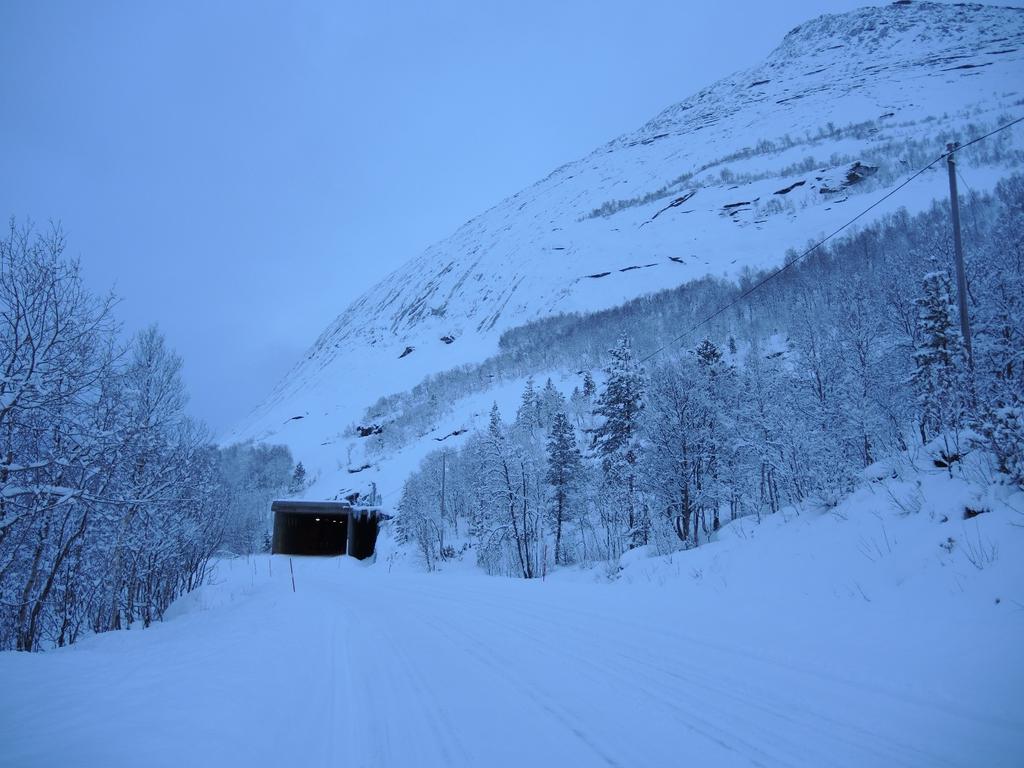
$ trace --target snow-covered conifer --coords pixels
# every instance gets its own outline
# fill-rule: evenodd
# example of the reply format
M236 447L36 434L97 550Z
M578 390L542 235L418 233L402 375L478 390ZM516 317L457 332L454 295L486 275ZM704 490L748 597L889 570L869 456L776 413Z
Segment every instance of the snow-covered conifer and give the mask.
M922 282L922 294L917 301L918 315L917 319L918 341L914 355L915 369L911 380L916 394L920 433L923 443L951 431L957 431L964 425L968 399L965 354L957 317L957 310L948 274L940 270L926 274Z
M548 517L554 536L554 560L557 565L567 561L563 545L563 531L567 521L574 494L578 492L583 479L583 459L577 443L574 429L564 411L558 411L554 415L547 442L547 469L545 480L551 490L551 505Z
M623 515L630 547L647 543L649 535L649 523L639 504L636 466L639 458L639 422L643 407L644 382L643 373L633 354L630 339L624 335L610 352L611 359L606 368L607 379L594 412L604 419L595 432L595 445L610 496L605 503L613 507L613 520Z

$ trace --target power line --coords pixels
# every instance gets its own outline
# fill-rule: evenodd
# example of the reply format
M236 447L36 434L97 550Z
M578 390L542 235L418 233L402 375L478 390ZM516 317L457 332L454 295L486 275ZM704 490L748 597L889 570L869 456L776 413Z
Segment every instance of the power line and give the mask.
M793 266L849 227L879 205L894 195L935 165L955 153L1024 121L1023 116L996 128L985 134L974 138L960 145L953 150L944 152L909 177L859 213L774 272L768 275L724 305L718 308L697 323L646 356L640 359L639 363L644 363L678 342L737 304L755 291Z

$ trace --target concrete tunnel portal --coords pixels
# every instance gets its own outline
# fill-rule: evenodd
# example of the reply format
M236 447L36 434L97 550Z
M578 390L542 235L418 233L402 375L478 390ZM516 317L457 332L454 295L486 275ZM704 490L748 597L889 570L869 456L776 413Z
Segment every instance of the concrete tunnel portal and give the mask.
M317 556L329 556L348 555L362 560L373 556L382 513L376 508L358 507L342 501L292 501L280 500L273 502L274 525L271 550L273 554L283 554Z

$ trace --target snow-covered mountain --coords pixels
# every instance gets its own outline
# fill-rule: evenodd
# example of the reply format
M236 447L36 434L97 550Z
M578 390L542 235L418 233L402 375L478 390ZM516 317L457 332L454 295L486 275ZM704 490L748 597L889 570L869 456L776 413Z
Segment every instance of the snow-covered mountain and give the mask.
M500 333L525 322L563 312L592 311L710 274L728 276L781 263L786 250L836 228L914 170L935 158L950 140L964 141L1024 113L1024 10L980 5L902 2L817 18L791 31L762 64L719 81L667 109L633 133L615 139L484 212L374 286L342 312L268 398L225 441L252 439L287 443L321 481L315 492L326 495L347 484L345 469L361 463L352 453L362 449L343 433L378 396L410 388L428 374L482 359L496 350ZM965 154L964 163L974 189L986 189L1021 159L1019 133L1007 131ZM919 209L945 194L945 169L938 165L870 215L878 216L902 206Z

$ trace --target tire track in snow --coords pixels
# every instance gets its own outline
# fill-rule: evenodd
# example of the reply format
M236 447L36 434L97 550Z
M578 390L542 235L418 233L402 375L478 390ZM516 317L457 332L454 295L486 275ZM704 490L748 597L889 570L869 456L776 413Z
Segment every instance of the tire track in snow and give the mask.
M769 753L739 735L725 731L691 709L686 709L668 696L647 688L636 689L634 678L611 667L603 666L584 657L569 654L554 645L544 643L537 637L523 631L514 625L476 614L473 621L484 621L497 628L525 637L552 653L566 656L597 672L589 676L591 680L612 677L622 682L619 693L634 696L639 692L644 697L657 700L665 707L684 716L675 720L678 724L728 753L734 753L748 764L764 768L771 766L793 766L797 765ZM594 742L552 695L538 696L537 692L505 670L513 666L493 653L483 653L477 649L485 645L484 639L478 635L473 645L462 645L465 650L499 673L548 711L555 715L589 746L596 749ZM421 617L425 623L457 642L468 634L460 635L447 625L424 613ZM607 764L615 766L626 764L609 756L601 749L598 753Z
M619 657L690 684L696 684L719 695L730 699L742 707L754 708L770 716L802 727L809 732L821 734L820 725L852 731L851 736L840 736L830 729L826 736L860 753L866 753L879 759L884 766L894 764L894 753L902 753L901 764L912 766L951 766L955 765L933 751L926 751L855 724L830 717L791 698L781 699L778 689L768 689L751 684L750 677L739 678L730 675L724 666L720 665L712 672L684 660L685 674L636 655L649 649L618 637L615 644L619 647L633 647L634 655L618 653ZM607 650L606 646L593 643L596 634L580 630L568 623L560 628L575 633L580 641L600 650ZM516 608L519 615L543 622L550 622L550 615ZM482 604L508 612L509 602L499 603L485 600ZM835 752L822 753L823 764L832 764L838 758ZM806 672L794 665L784 664L784 668L801 674L815 676L815 672ZM585 611L588 617L607 622L610 617ZM882 753L872 747L872 742L881 742L890 750ZM778 701L780 706L770 707L760 702L765 700ZM716 707L725 718L730 714L729 710ZM851 764L854 768L863 764L856 758ZM802 714L802 720L790 715L795 711ZM768 730L764 736L770 740L775 734ZM687 659L688 655L674 657L677 662ZM799 752L807 749L806 743L801 742ZM580 656L580 661L587 662L591 656ZM728 647L716 645L719 653ZM688 642L689 638L680 634L679 639ZM654 677L655 685L663 682L660 678ZM525 601L518 601L522 605L536 606ZM722 681L729 681L731 685L723 686ZM737 692L756 694L751 697ZM575 609L566 612L585 613ZM856 682L850 680L847 684L856 686ZM509 628L516 630L517 626L509 624Z
M610 755L607 750L586 733L581 723L565 708L557 704L553 698L539 696L536 690L525 684L508 670L508 665L502 664L495 655L483 652L479 649L484 643L469 645L459 642L466 635L458 635L442 622L432 617L421 615L422 622L431 627L439 634L458 644L462 652L471 656L488 669L496 676L502 679L522 695L528 698L554 717L584 745L604 763L612 768L622 768L622 764Z
M496 664L491 656L480 652L479 648L465 645L462 636L454 635L446 629L443 619L422 613L427 608L415 601L407 605L410 590L402 590L402 599L393 601L400 613L392 617L381 615L380 625L392 639L388 640L388 647L408 647L410 637L418 637L421 650L428 644L423 641L433 635L434 646L447 649L449 653L456 652L449 662L473 660L479 668L470 672L473 680L479 683L478 688L485 690L482 680L490 678L499 681L516 694L516 712L522 713L525 706L531 702L545 711L601 762L614 768L622 768L622 764L614 758L586 732L584 725L568 711L552 700L539 697L537 691L518 680L510 673L508 665ZM413 626L403 635L399 636L401 623L413 619ZM487 699L502 700L498 692L486 686ZM379 614L381 606L379 601L368 608ZM480 765L484 757L472 761L466 761L467 765ZM410 665L415 666L403 650L400 654ZM427 636L422 631L423 626L434 630ZM531 732L531 738L537 738L539 734ZM488 749L493 751L494 745L489 744ZM431 699L437 700L437 696L432 694Z
M629 626L636 631L630 634L646 635L655 634L673 641L699 645L720 654L742 657L758 664L768 665L804 676L819 678L824 683L854 688L878 697L890 699L901 704L914 706L930 712L938 710L947 715L984 725L1024 731L1024 720L1015 720L991 714L984 716L948 701L937 701L917 696L873 682L844 677L829 670L803 666L740 646L735 646L654 625L629 621L625 622L619 617L559 604L556 609L562 613L571 613L603 626L610 621L621 627ZM543 604L503 594L503 602L494 601L494 591L466 588L464 592L485 598L481 605L507 610L510 602L537 609ZM534 617L547 621L550 614L538 613ZM452 593L434 590L433 594L444 596ZM460 593L464 585L460 584Z
M360 767L387 766L400 764L392 757L391 746L390 717L386 715L387 709L379 694L380 689L393 689L389 666L383 664L378 671L366 662L377 654L377 647L367 641L367 634L357 631L350 634L349 653L350 678L349 699L352 741L352 751L348 760L340 760L337 765L353 764Z
M918 766L953 765L937 754L897 741L853 723L837 720L790 698L781 698L778 691L754 687L747 678L737 679L718 667L714 673L685 662L685 673L651 661L636 654L648 650L618 637L616 647L632 647L634 654L614 651L618 659L632 665L628 676L613 668L593 662L594 654L579 654L551 644L540 634L527 632L520 624L478 613L473 619L488 621L493 627L522 636L553 653L559 653L596 670L601 674L615 676L628 686L641 676L650 687L641 689L644 694L659 700L685 717L705 724L721 734L721 729L693 711L680 706L679 702L663 691L666 676L689 686L695 686L732 702L733 708L704 698L701 706L725 721L735 720L736 707L756 710L770 718L820 736L824 725L829 739L856 755L850 765L859 767L866 756L872 758L876 764ZM810 750L819 752L818 764L833 764L838 755L833 750L814 749L805 740L795 741L782 737L773 729L758 725L758 720L750 717L738 724L746 733L753 729L759 733L758 743L770 743L782 749L784 755L806 755ZM596 640L601 634L578 629L570 623L560 625L560 633L568 630L575 635L576 641L607 654L608 644ZM548 614L525 610L521 606L512 609L519 617L550 624L552 617ZM477 607L497 609L506 616L511 608L508 602L494 602L492 593L484 601L476 600ZM427 588L419 590L420 594L452 601L451 594ZM718 743L727 745L744 739L727 733ZM607 623L609 617L587 612L591 616ZM688 656L680 655L674 659L677 663ZM644 667L648 672L642 674L636 666ZM786 759L775 755L768 758L775 760ZM836 728L848 733L838 735Z
M349 592L350 606L362 618L358 626L368 646L361 662L366 672L363 684L365 691L397 693L399 699L383 702L374 695L376 706L368 709L363 719L377 720L391 717L396 707L404 717L398 717L405 731L402 745L408 748L415 744L418 748L393 764L416 764L426 762L424 752L436 747L444 765L473 765L466 747L450 719L438 694L426 681L420 667L407 650L410 638L397 635L393 625L379 601L371 598L368 605ZM408 697L402 696L403 691L412 688ZM388 685L382 685L381 680L388 680ZM386 759L381 764L390 764Z
M462 634L456 633L453 627L438 620L435 615L420 611L420 619L436 631L446 635L457 643L469 636L476 641L471 645L460 643L465 652L473 654L485 664L522 689L533 699L539 701L548 708L561 709L556 700L550 696L539 698L534 688L529 687L509 672L510 668L522 667L522 659L509 660L500 658L493 652L483 652L478 649L486 647L486 638L462 628ZM715 744L726 752L737 753L734 742L744 745L749 753L744 756L745 761L754 765L765 766L763 759L773 759L755 745L751 744L741 737L728 733L694 712L688 710L684 713L690 719L677 722ZM574 658L579 662L596 670L598 674L589 675L590 680L601 680L612 676L623 684L618 690L621 694L635 688L633 678L584 658ZM564 650L543 641L533 635L526 634L511 624L477 614L472 617L474 622L484 621L498 628L527 637L537 645L555 654L567 655ZM679 710L678 704L660 694L644 689L641 693L651 698L658 698L667 708ZM571 729L578 735L586 736L581 728L575 726ZM776 760L771 764L789 764ZM695 721L702 727L694 726Z

